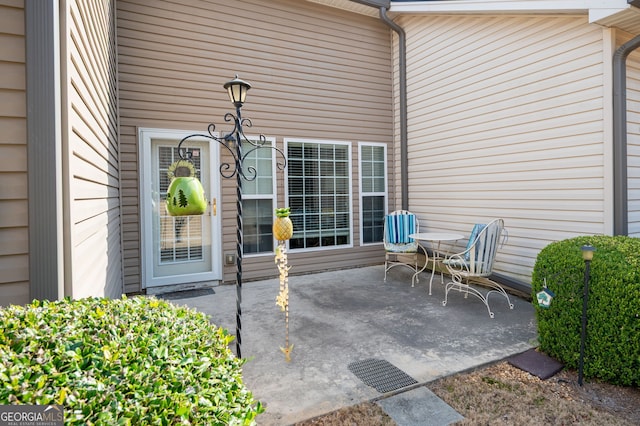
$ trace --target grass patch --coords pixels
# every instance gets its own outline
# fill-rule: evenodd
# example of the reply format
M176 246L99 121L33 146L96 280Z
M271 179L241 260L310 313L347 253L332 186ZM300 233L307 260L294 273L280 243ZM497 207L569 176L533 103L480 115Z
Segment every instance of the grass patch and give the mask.
M583 387L577 386L577 375L575 371L566 370L544 381L505 362L502 362L473 372L448 376L426 386L466 418L457 426L480 425L528 425L532 424L606 426L628 426L640 424L640 390L636 387L621 387L602 382L585 382ZM376 403L367 402L294 424L298 426L348 426L358 425L375 426L391 426L396 424ZM424 419L425 424L429 424L429 419Z

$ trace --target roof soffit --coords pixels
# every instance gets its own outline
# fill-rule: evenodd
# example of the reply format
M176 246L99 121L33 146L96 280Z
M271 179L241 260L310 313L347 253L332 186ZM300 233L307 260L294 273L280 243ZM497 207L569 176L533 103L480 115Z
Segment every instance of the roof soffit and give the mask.
M618 0L433 0L429 1L391 1L390 13L395 15L400 14L558 14L589 15L589 22L608 27L616 27L635 35L640 34L640 9L637 5L640 1Z
M377 17L379 13L378 7L383 7L390 4L390 14L440 14L444 13L475 14L479 13L487 14L588 14L589 22L608 27L615 27L634 35L640 34L640 8L636 7L634 2L627 0L448 0L414 1L364 0L306 0L308 1L368 16Z
M577 14L586 13L592 9L603 9L620 10L630 7L627 0L441 0L421 1L391 1L390 12L402 13L507 13L568 14Z
M630 7L626 9L602 16L590 13L589 18L590 22L598 24L607 27L613 27L618 28L635 36L640 34L640 8L636 7Z

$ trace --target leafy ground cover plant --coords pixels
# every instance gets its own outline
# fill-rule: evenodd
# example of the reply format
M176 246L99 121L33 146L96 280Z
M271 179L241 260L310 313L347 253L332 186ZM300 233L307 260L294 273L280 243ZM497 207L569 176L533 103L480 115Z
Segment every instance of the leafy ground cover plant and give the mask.
M176 306L154 298L139 297L129 299L124 297L116 300L100 298L46 302L35 301L26 307L14 306L0 309L0 404L61 404L65 409L65 424L141 425L148 424L168 425L172 424L250 425L255 423L255 418L263 409L243 383L241 375L242 360L235 357L227 346L233 338L226 331L211 324L205 315L189 308Z

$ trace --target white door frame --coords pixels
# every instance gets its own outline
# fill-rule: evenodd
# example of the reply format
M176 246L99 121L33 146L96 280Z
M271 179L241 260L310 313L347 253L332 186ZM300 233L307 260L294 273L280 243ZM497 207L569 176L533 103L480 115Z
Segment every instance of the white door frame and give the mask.
M152 139L171 139L176 141L176 146L182 138L203 132L169 129L147 128L138 128L139 158L139 192L141 239L141 276L143 289L154 287L175 285L207 281L222 281L222 239L220 215L211 213L211 220L211 272L175 275L153 278L153 222L152 218L153 210L151 193L152 175ZM211 139L203 137L195 137L190 140L209 143L209 169L210 193L206 195L210 203L213 198L220 200L220 176L218 172L219 158L219 147L217 142ZM208 208L212 208L211 204Z

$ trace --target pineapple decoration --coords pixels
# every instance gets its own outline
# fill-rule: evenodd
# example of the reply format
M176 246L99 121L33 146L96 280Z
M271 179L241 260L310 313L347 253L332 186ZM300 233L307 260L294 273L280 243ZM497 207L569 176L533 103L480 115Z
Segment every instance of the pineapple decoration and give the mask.
M276 298L276 305L280 307L285 314L285 346L280 348L284 354L286 362L291 362L291 353L294 345L289 343L289 299L288 272L291 267L288 264L286 245L286 240L290 239L293 234L293 225L289 217L290 207L285 208L278 208L275 210L276 216L273 226L273 235L279 241L276 250L275 262L280 273L279 278L280 282L279 293Z
M293 225L291 220L289 217L290 211L290 207L284 208L278 208L275 210L276 218L273 225L273 235L279 242L283 242L290 239L293 234Z

